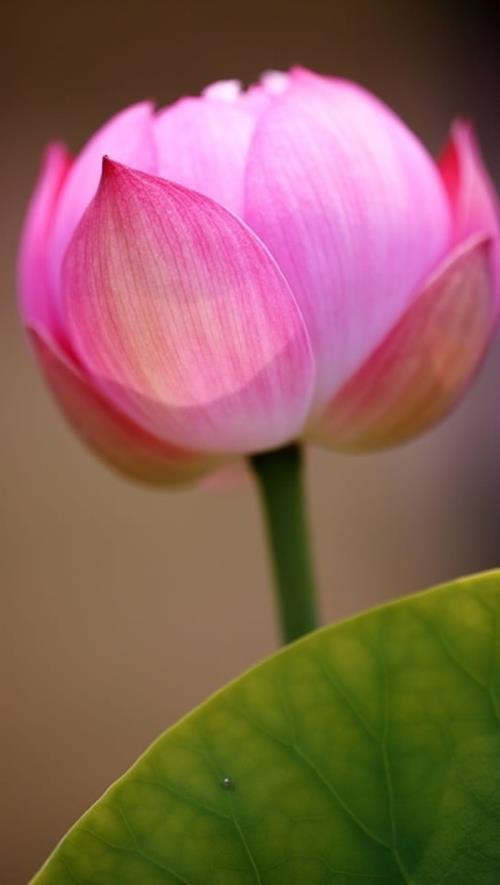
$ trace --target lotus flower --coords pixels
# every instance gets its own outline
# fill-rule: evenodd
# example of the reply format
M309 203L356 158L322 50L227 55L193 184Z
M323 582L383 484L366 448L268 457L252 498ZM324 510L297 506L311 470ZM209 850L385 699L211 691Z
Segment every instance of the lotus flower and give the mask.
M271 73L244 92L236 81L213 84L198 98L185 98L157 113L147 102L132 106L103 126L74 160L60 144L49 146L25 225L20 260L22 314L47 379L67 418L100 455L127 473L156 483L185 481L238 456L273 448L302 437L332 447L361 450L391 445L415 435L445 414L458 400L484 356L497 318L500 265L497 201L479 155L470 126L458 122L438 163L392 110L357 85L294 68L289 74Z

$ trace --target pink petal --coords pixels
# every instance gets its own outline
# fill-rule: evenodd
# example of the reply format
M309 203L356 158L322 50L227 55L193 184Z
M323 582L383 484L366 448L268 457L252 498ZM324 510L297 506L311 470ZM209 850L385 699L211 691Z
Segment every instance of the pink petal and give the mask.
M249 109L253 112L256 117L266 110L269 105L289 88L291 81L290 75L287 72L272 70L263 73L258 83L253 84L242 94L241 99Z
M237 215L241 215L243 211L244 179L247 154L258 117L288 87L289 77L284 72L272 71L264 74L259 83L254 84L245 92L238 80L217 81L205 88L201 97L184 98L162 111L155 120L155 133L158 152L158 171L161 176L212 198Z
M489 235L492 239L491 258L497 294L500 298L500 245L499 202L490 178L484 166L472 127L465 122L459 121L453 126L451 137L442 154L439 162L440 168L449 196L452 207L453 219L453 238L455 243L459 243L473 234Z
M483 359L494 325L494 297L489 263L490 241L474 236L458 248L429 279L416 300L412 303L398 323L370 357L334 398L321 418L311 429L310 437L323 444L341 449L364 451L397 444L421 432L446 414L460 398Z
M242 82L236 79L223 80L212 83L204 89L202 93L203 99L213 100L217 102L233 103L238 102L242 94Z
M254 114L241 102L218 98L209 92L207 97L183 99L159 114L155 122L155 134L158 147L158 171L162 177L190 188L214 199L222 205L237 214L241 214L243 206L243 187L246 158L255 123Z
M328 401L352 372L356 370L411 303L417 287L446 252L449 242L449 207L443 184L433 161L415 137L391 111L361 88L345 82L329 80L301 70L294 70L290 85L259 118L248 156L245 219L269 247L291 285L308 327L317 361L316 408Z
M98 393L91 381L56 348L36 332L32 330L31 337L39 363L53 394L69 423L90 448L112 466L128 476L153 484L178 484L191 481L215 465L204 456L186 452L159 440L136 425L116 409Z
M53 220L56 202L71 165L72 159L64 145L53 143L47 148L38 181L30 203L22 235L19 259L19 287L21 298L21 310L25 324L48 332L54 337L57 333L57 324L51 297L47 258L50 231Z
M274 98L286 91L290 84L290 75L286 72L275 70L268 70L263 73L258 82L251 84L245 91L240 80L232 80L218 81L207 86L202 93L204 99L223 101L229 103L237 103L244 106L256 115L262 112Z
M276 446L300 432L310 401L314 370L308 337L300 314L285 279L261 243L238 219L210 200L184 188L107 161L101 187L69 246L63 274L67 320L77 352L100 386L132 419L155 435L190 449L222 453L245 452Z
M103 156L108 155L118 161L128 164L147 172L156 172L156 162L152 122L153 111L151 103L145 102L130 107L115 116L100 129L87 143L74 163L61 192L57 208L51 240L50 263L52 284L56 299L60 289L60 276L62 260L68 244L79 221L95 194L100 180Z

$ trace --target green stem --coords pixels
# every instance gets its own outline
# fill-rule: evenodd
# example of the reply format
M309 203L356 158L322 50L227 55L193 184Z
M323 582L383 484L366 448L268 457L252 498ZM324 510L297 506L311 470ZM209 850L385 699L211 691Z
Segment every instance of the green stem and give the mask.
M256 455L251 458L251 464L257 479L267 530L276 588L283 640L289 642L317 627L315 590L305 514L302 469L302 452L298 445L291 445L284 448Z

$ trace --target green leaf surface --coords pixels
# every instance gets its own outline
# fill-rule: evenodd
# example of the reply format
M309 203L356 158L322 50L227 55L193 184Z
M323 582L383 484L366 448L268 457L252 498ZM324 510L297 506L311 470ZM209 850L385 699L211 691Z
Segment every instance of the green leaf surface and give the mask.
M459 581L378 609L308 636L246 673L165 733L71 830L33 881L38 885L283 885L390 885L398 883L462 885L497 885L500 881L500 576L498 572Z

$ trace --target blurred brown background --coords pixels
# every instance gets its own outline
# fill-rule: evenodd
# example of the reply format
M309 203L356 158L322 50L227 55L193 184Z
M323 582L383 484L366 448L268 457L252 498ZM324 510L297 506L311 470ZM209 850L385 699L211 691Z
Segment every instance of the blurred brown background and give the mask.
M0 440L2 487L0 520L2 635L2 848L0 881L6 885L24 884L71 822L122 772L161 730L216 688L277 646L257 501L251 486L220 494L202 492L154 493L126 483L96 462L67 429L41 381L23 339L15 308L14 259L20 225L43 145L54 136L64 136L74 150L113 111L146 95L164 104L215 79L237 76L248 82L268 67L285 68L294 62L361 81L390 102L436 151L455 112L474 118L492 173L499 181L498 50L486 3L364 0L257 0L244 4L227 0L99 0L3 0L0 45L2 130L0 270L2 425ZM308 477L314 538L325 619L336 619L378 602L460 574L500 564L500 418L498 404L500 358L497 347L468 399L449 421L423 439L393 454L356 458L311 452Z

